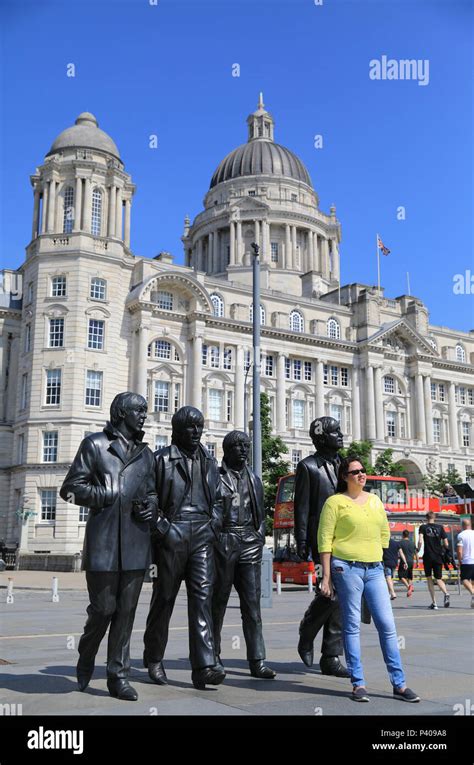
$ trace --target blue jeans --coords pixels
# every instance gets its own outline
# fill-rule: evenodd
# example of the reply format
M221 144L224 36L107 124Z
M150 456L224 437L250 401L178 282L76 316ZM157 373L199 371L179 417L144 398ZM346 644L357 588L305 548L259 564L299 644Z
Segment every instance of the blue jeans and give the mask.
M382 563L369 563L353 562L331 557L331 576L340 604L343 626L343 638L344 650L348 668L351 674L351 680L354 686L365 686L361 657L360 642L361 601L363 593L378 632L381 648L392 686L396 688L405 686L405 679L400 656L394 619Z

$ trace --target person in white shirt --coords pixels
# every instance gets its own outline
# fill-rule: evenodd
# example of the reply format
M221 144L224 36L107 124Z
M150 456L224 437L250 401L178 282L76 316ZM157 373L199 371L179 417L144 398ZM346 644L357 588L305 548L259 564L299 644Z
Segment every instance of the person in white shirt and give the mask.
M471 595L471 608L474 608L474 531L471 527L471 517L466 517L462 519L462 529L457 538L457 554L460 565L460 574L463 585Z

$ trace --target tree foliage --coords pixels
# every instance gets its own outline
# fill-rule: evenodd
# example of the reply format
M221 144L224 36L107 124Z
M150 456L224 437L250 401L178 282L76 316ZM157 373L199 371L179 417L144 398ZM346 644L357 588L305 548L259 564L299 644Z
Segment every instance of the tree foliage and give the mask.
M393 462L393 449L387 448L380 453L377 457L374 464L374 474L381 476L401 476L404 472L404 465L400 462Z
M362 440L360 441L354 441L347 447L339 451L341 457L354 457L354 459L359 459L361 463L365 468L368 474L373 474L373 468L371 458L372 445L370 441L366 440Z
M440 472L435 475L425 475L423 479L424 488L433 496L438 497L442 497L444 493L444 490L447 484L454 485L452 484L462 483L462 478L456 469L450 469L447 471Z
M279 478L291 472L291 468L288 462L282 458L282 455L288 453L288 448L279 436L273 436L271 432L271 422L269 397L265 392L260 395L261 415L262 449L262 479L264 490L264 501L266 514L272 518L273 516L277 487ZM267 531L270 525L267 521Z

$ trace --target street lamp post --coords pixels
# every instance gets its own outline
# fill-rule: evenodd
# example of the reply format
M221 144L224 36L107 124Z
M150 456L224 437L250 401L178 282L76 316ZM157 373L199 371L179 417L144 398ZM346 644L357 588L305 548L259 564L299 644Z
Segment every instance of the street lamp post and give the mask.
M253 429L252 433L253 451L253 472L260 478L262 478L262 453L261 430L260 407L260 268L259 245L253 242L251 246L253 250Z

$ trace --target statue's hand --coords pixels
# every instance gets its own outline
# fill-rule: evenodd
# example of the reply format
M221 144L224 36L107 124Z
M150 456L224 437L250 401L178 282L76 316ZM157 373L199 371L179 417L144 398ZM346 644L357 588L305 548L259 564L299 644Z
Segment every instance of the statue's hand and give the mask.
M297 545L297 551L298 555L302 560L307 561L308 559L308 547L306 542L298 542Z
M156 503L151 500L147 499L141 500L133 500L133 511L136 518L141 522L150 522L154 519L155 515L155 505Z

